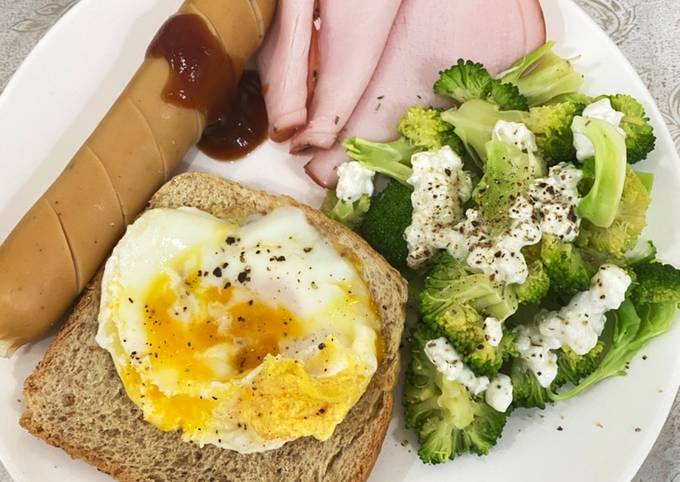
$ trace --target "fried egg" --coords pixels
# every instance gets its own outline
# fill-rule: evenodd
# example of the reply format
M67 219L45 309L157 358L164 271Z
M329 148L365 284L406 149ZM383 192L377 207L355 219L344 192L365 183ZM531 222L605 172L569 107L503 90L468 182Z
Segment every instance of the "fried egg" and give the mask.
M242 225L230 224L199 210L190 208L148 210L131 225L107 261L103 278L97 343L110 353L128 397L141 409L145 420L163 431L181 431L183 440L201 445L210 444L247 454L273 449L298 438L309 436L326 441L361 396L376 369L380 352L380 320L356 260L324 238L308 221L303 211L293 207L281 207L266 215L251 219Z

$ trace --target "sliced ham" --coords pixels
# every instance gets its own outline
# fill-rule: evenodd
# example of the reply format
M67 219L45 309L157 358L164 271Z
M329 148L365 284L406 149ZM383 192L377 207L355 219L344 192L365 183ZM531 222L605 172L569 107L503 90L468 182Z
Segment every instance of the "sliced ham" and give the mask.
M297 152L311 146L329 148L335 143L338 133L346 123L366 88L379 61L402 0L320 0L321 27L319 34L320 68L314 95L311 99L308 122L305 128L294 136L291 143L291 152Z
M309 51L307 83L307 99L306 106L308 108L315 91L320 68L319 33L321 22L319 6L319 0L315 0L314 7L314 19Z
M274 20L257 60L260 75L262 83L270 126L270 136L274 141L280 142L290 137L297 128L305 124L307 119L307 103L310 85L308 81L310 77L309 67L310 49L312 38L315 4L314 0L281 0L279 4Z
M455 63L458 58L471 59L482 63L494 74L499 73L520 57L543 44L546 39L545 23L539 0L403 0L385 49L370 83L339 137L341 139L355 135L375 141L386 141L396 137L396 125L407 108L413 104L432 105L445 105L445 101L432 93L432 86L440 71ZM337 181L335 168L347 159L341 146L337 144L331 149L316 151L306 170L317 183L325 187L333 187ZM339 104L343 96L335 96Z

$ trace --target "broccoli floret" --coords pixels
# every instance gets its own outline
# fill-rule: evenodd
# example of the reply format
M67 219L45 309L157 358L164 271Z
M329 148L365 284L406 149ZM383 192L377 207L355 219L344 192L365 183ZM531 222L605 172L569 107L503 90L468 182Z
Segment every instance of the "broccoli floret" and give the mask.
M512 335L506 333L498 346L491 346L487 341L484 327L485 317L497 315L499 320L503 320L512 314L517 308L517 300L513 292L491 282L485 274L471 272L467 266L446 253L440 253L433 258L432 268L425 280L424 287L420 295L420 312L425 323L437 332L446 337L474 372L479 375L492 375L498 372L504 360L516 355Z
M454 447L454 443L453 434L459 430L452 418L444 416L431 415L417 430L418 439L420 446L418 450L418 454L422 462L428 464L439 464L464 453L462 445ZM453 404L457 403L465 404L464 398L459 392L460 388L454 384L454 388L449 390L454 392L446 397Z
M494 79L481 64L470 61L459 59L457 64L446 70L441 72L439 78L434 85L434 90L437 94L449 97L461 104L473 99L487 101L496 105L502 110L528 110L527 101L520 93L517 87L511 84L506 84Z
M504 332L499 346L491 346L486 339L484 328L484 318L468 304L456 304L430 322L429 325L443 335L463 358L464 363L469 366L472 371L479 376L493 376L499 371L503 363L517 354L514 342L514 336L512 332Z
M571 244L564 243L554 236L545 234L541 242L541 259L550 279L550 291L558 297L563 298L570 297L579 292L589 289L592 276L595 268L585 261L578 248Z
M549 165L565 162L572 162L576 157L576 151L573 145L573 133L571 127L574 117L582 114L584 105L572 102L564 102L556 104L531 108L525 123L530 130L535 134L537 146L541 155Z
M490 85L490 92L486 100L494 104L498 105L501 110L506 111L527 111L529 107L527 100L520 92L517 86L510 83L503 83L493 79Z
M484 167L484 175L473 192L472 198L476 203L483 217L490 225L492 233L503 232L510 224L509 211L519 194L525 191L534 177L534 167L529 155L506 143L498 141L489 141L486 145L487 158Z
M510 363L509 375L511 379L513 388L513 397L512 406L516 408L537 408L544 409L549 400L547 390L541 386L538 380L534 374L521 359L515 359Z
M424 463L439 464L465 453L471 453L482 456L487 454L500 438L507 419L507 415L496 411L484 402L474 402L474 420L462 429L458 428L451 414L460 410L459 406L463 405L467 409L468 402L464 399L465 395L464 388L457 382L443 380L444 389L440 399L452 408L443 408L438 415L428 419L418 428L418 437L420 445L418 455Z
M556 377L550 386L550 391L555 392L561 387L568 383L575 385L591 374L598 368L604 349L604 344L601 340L588 354L579 356L566 346L556 350L558 370ZM552 402L548 390L540 385L535 375L521 359L514 359L510 365L509 371L513 387L513 408L535 408L544 409L547 403Z
M456 450L460 447L480 456L489 454L490 449L494 447L501 436L507 420L507 413L500 413L484 402L478 401L475 406L475 416L472 422L463 432L455 433L454 446Z
M593 186L580 202L577 208L578 214L596 226L604 228L610 227L616 218L623 192L627 169L625 140L623 135L610 123L597 119L586 119L582 117L574 117L573 130L586 136L593 144L595 153L594 176Z
M409 141L414 146L419 149L428 150L437 150L444 146L450 146L454 152L460 156L464 155L466 151L462 142L455 133L453 126L441 119L442 110L433 108L427 108L417 105L408 109L406 113L399 122L398 129L399 133Z
M521 94L526 97L530 106L542 105L557 96L578 92L583 83L583 76L575 71L569 61L562 58L553 53L554 42L548 42L541 47L515 62L508 70L500 75L500 80L504 83L508 82L517 86Z
M346 150L348 157L359 162L362 166L373 171L383 174L400 182L405 184L412 172L410 165L411 156L419 150L403 137L388 143L380 143L370 141L356 137L352 137L345 140L342 145Z
M578 246L591 248L597 251L608 253L616 257L621 257L635 246L646 224L646 213L651 201L649 193L639 176L628 166L625 178L622 196L614 220L608 228L599 227L588 221L583 221L577 244Z
M464 356L477 348L477 343L484 340L483 324L484 320L481 314L469 304L456 301L455 298L446 301L434 297L440 293L431 294L433 290L426 285L425 289L420 295L420 309L423 314L423 318L428 326L447 337L457 351ZM436 305L442 307L440 312L426 311ZM482 292L483 288L477 291Z
M680 303L680 270L668 264L654 263L649 263L645 264L638 264L633 267L636 277L637 285L633 288L632 297L633 301L637 304L662 303Z
M416 428L420 446L418 453L424 463L440 463L464 453L487 454L500 437L508 415L496 411L482 401L475 398L458 382L445 379L435 368L424 353L425 343L438 336L424 325L418 325L409 338L411 360L407 368L403 402L407 428Z
M588 376L596 370L599 364L604 348L604 344L601 340L596 345L591 351L584 355L578 355L567 346L564 346L557 351L557 358L558 370L557 375L551 387L556 389L567 383L574 385L578 384L582 379Z
M406 370L406 381L403 398L404 404L407 408L405 415L405 424L407 428L417 428L427 419L431 412L439 409L437 399L441 392L436 382L438 375L437 370L424 353L424 346L428 341L438 336L424 325L418 325L411 333L408 340L410 349L411 358ZM471 417L463 422L467 424L471 421Z
M347 202L338 199L335 191L328 191L320 210L328 217L341 223L347 226L351 229L356 229L361 223L371 204L371 200L368 195L364 195L354 202Z
M464 144L468 152L481 168L486 158L486 143L491 140L492 130L499 120L511 122L524 122L528 113L517 110L501 111L497 106L485 101L473 99L463 104L457 109L451 109L442 113L441 118L454 126L455 132Z
M459 59L455 65L446 70L439 73L439 78L435 83L433 88L434 92L440 95L452 98L457 102L461 104L472 99L483 99L487 96L490 83L492 79L490 75L483 65L467 60Z
M457 260L445 252L440 252L432 258L431 268L426 277L420 296L420 311L425 321L429 323L436 323L436 319L451 309L461 305L469 305L474 311L487 316L492 316L502 321L514 313L517 308L517 300L514 291L503 286L490 281L489 277L481 273L472 272L465 263Z
M671 328L675 316L677 302L665 303L639 304L635 306L630 300L626 300L614 314L614 325L613 336L611 345L600 361L596 369L572 388L557 394L555 389L548 392L552 400L558 401L571 399L588 388L612 376L621 376L626 374L627 365L636 353L652 339L665 333Z
M504 363L516 357L518 354L515 344L515 334L511 331L504 331L499 345L495 347L488 344L485 340L473 348L468 355L464 357L464 361L471 369L476 374L480 376L487 376L492 377L498 373Z
M411 223L412 211L413 210L411 200L412 189L395 181L390 181L384 190L373 197L370 207L358 229L358 233L379 253L393 266L398 269L405 269L408 250L404 236L404 232Z
M526 281L516 288L517 295L520 303L527 304L537 304L548 294L550 287L550 278L542 262L537 259L528 264L529 272Z
M629 95L619 94L620 95L604 96L600 97L596 100L607 97L610 101L613 109L624 114L620 126L625 132L625 141L628 155L627 159L630 164L636 163L647 158L648 154L654 150L656 141L653 128L643 106L635 99Z

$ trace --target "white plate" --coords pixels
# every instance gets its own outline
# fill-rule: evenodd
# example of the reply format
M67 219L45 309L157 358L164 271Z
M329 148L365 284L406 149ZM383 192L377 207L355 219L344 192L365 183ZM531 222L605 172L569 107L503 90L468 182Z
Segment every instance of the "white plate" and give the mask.
M4 238L17 220L54 179L110 106L136 69L155 30L178 6L181 0L83 0L50 31L18 71L0 99L0 160L4 174L0 180L0 239ZM629 376L607 381L577 399L540 411L517 411L512 417L498 446L487 458L468 456L438 467L422 466L415 453L412 436L402 429L401 411L398 406L371 481L454 480L461 482L630 481L658 435L680 383L680 323L672 331L643 350L648 360L634 359ZM580 9L568 0L543 0L550 33L564 54L582 53L578 68L587 74L587 89L593 92L627 92L642 100L654 123L658 139L657 150L640 168L656 173L656 181L647 234L655 240L665 260L680 264L680 222L671 207L680 188L680 163L659 112L641 81L616 47ZM109 481L107 476L26 434L16 423L22 410L21 384L47 348L48 340L21 349L13 359L0 361L0 458L17 482L57 480ZM229 164L212 161L193 151L187 158L191 169L210 171L255 187L289 194L312 204L319 202L322 192L304 177L301 162L287 155L285 148L267 143L243 161Z

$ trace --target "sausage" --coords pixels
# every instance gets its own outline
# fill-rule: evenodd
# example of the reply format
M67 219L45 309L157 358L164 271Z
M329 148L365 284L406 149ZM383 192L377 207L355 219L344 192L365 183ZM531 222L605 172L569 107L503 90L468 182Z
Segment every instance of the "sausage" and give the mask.
M157 189L172 176L183 156L199 140L208 120L210 110L219 109L222 105L207 105L205 110L175 102L164 94L173 74L168 58L148 56L104 118L57 179L14 228L0 248L0 356L8 356L20 346L41 337L64 313L94 275L124 231ZM259 46L270 23L277 0L186 0L177 14L201 19L228 56L233 74L232 82L238 81L246 61ZM223 80L212 79L213 84Z

